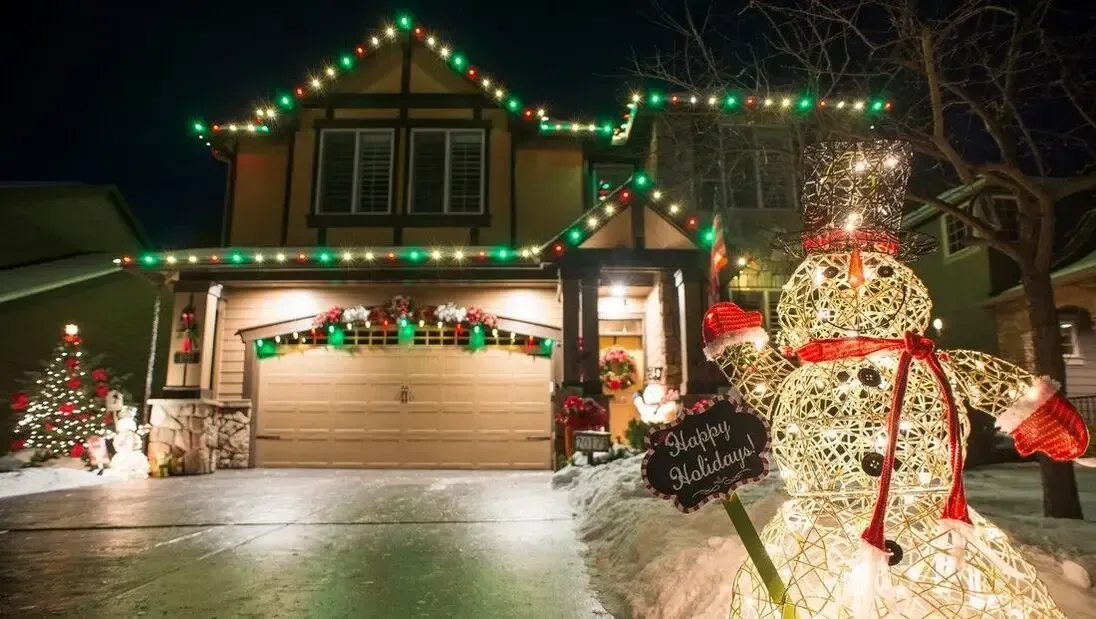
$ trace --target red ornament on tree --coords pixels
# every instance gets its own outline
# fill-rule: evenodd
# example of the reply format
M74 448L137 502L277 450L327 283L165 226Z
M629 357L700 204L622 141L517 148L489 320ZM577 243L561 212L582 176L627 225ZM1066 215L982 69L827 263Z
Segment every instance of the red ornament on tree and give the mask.
M46 423L44 427L47 432L52 432L54 429L54 425L50 423Z
M74 444L70 450L70 457L81 457L83 454L85 449L83 443Z
M71 402L67 402L59 405L59 410L62 414L66 415L70 415L74 411L75 405Z
M71 370L76 370L79 364L79 359L74 356L70 356L65 359L64 364Z
M92 377L95 381L102 382L106 382L108 379L107 372L101 368L97 368L92 373Z
M25 439L17 439L10 442L10 451L15 452L23 449L25 445Z
M109 386L105 383L97 383L96 389L96 393L97 397L104 398L109 394L110 390Z
M79 389L82 383L79 377L73 377L68 380L66 384L69 388L74 390Z
M29 403L28 396L23 392L17 392L12 396L10 406L13 411L22 411L26 409Z
M104 415L103 422L105 424L113 424L114 420L112 415L108 413L108 414Z

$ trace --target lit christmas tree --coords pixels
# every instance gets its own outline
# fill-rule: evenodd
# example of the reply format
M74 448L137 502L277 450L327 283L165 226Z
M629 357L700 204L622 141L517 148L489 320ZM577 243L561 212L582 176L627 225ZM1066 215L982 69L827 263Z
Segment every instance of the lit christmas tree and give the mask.
M102 435L113 422L107 411L105 399L112 390L109 373L97 364L97 359L88 359L83 349L77 326L71 323L65 326L64 335L41 371L28 373L24 390L12 396L11 407L21 417L16 424L12 450L31 448L59 456L83 457L85 450L85 442L89 436Z

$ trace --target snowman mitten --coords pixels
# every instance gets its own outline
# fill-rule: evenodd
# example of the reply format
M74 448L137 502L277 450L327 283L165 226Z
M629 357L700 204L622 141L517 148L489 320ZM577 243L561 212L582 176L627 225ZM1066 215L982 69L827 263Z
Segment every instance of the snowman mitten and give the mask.
M1087 427L1074 406L1059 393L1055 382L1046 378L1040 378L1015 402L996 419L996 426L1014 439L1017 452L1026 457L1037 450L1056 460L1068 461L1082 456L1088 448L1089 436Z

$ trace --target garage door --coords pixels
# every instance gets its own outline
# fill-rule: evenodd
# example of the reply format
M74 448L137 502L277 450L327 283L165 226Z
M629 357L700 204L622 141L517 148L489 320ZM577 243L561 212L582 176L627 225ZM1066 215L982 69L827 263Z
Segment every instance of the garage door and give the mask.
M259 361L259 403L256 416L256 462L259 466L286 467L465 468L544 469L550 464L550 359L490 347L473 353L458 346L387 346L348 351L317 348Z

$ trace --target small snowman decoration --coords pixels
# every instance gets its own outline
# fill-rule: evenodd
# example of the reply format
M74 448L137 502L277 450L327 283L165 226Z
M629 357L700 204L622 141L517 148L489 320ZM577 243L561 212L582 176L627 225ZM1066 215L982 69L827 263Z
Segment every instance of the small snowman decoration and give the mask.
M718 364L748 403L772 421L773 455L790 498L761 534L800 618L935 617L1063 618L1034 569L1001 531L967 506L962 477L968 405L995 417L998 428L1011 435L1020 455L1039 451L1057 460L1073 460L1084 454L1090 437L1081 418L1053 383L988 354L966 350L939 351L926 336L932 304L925 286L903 261L933 249L932 240L904 229L900 222L912 151L903 143L882 140L870 142L828 142L809 147L804 154L806 173L802 201L807 230L794 236L784 247L803 259L785 286L777 309L788 356L798 356L797 367L769 345L759 312L747 312L732 303L716 303L705 315L703 325L707 356ZM754 566L747 561L737 573L731 616L781 618Z
M148 477L148 464L146 456L142 453L142 440L138 432L138 428L135 417L136 408L124 406L123 397L118 391L111 391L107 397L107 411L115 420L115 431L112 443L115 453L110 462L111 471L116 475L128 479L142 479Z

